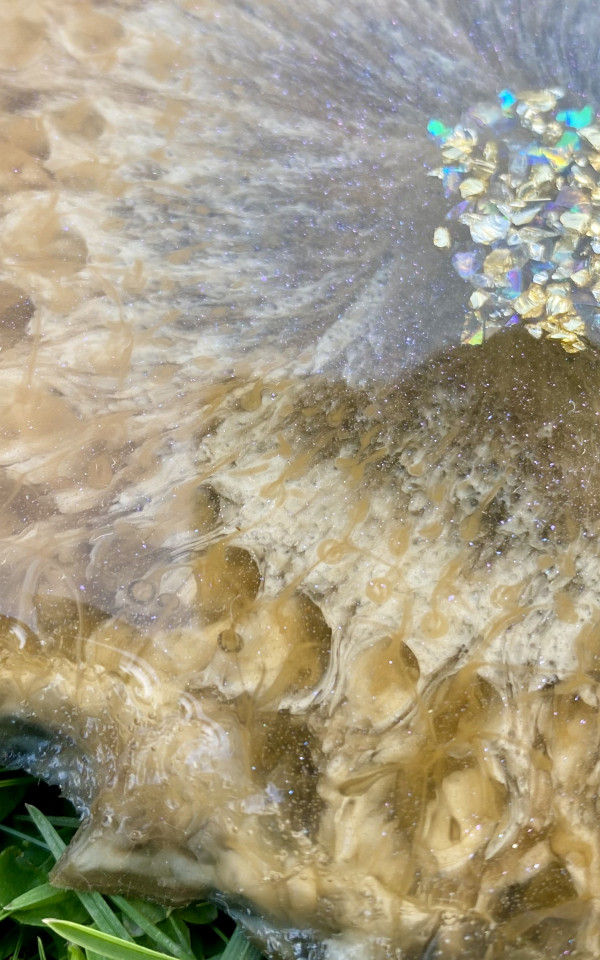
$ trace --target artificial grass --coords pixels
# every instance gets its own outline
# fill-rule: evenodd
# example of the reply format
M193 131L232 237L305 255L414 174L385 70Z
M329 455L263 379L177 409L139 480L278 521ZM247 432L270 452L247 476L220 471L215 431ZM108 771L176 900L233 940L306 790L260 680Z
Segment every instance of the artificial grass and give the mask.
M59 890L48 883L48 873L79 825L73 810L56 792L25 774L0 770L0 960L124 960L260 960L260 953L234 924L211 903L199 902L183 909L171 909L149 902L117 896L103 896L97 893Z

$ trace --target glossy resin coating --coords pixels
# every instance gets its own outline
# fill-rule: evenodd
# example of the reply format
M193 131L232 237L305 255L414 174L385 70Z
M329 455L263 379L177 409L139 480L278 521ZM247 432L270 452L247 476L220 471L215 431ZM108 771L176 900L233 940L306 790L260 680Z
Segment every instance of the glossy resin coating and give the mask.
M373 960L596 958L600 951L598 790L600 631L598 516L600 377L593 299L595 184L585 185L585 211L560 208L573 275L587 269L584 331L565 328L544 285L544 328L535 340L519 321L480 343L459 345L472 290L446 250L445 205L434 170L448 138L430 118L456 125L471 106L517 90L523 102L561 84L574 130L600 102L594 67L599 38L595 3L348 3L72 2L33 1L0 9L0 187L2 272L0 278L0 760L58 783L82 813L82 828L54 872L56 884L141 895L175 905L208 895L225 904L272 956ZM512 206L508 215L476 207L487 228L469 239L494 252L513 237L503 215L528 242ZM507 289L504 256L500 309L539 281ZM568 156L571 176L591 162L588 148Z

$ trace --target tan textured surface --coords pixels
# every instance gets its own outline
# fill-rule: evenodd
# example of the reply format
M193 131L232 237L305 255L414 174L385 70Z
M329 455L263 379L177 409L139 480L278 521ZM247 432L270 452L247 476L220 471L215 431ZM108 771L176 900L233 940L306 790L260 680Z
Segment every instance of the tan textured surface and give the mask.
M0 437L0 684L2 717L50 729L58 751L19 758L64 787L90 818L58 869L57 880L179 901L217 890L268 944L272 953L317 940L328 957L559 957L575 937L580 958L598 956L599 836L597 825L600 620L597 501L598 360L593 350L572 362L561 351L514 332L475 352L455 349L414 366L443 336L461 330L460 289L429 244L436 215L428 210L423 125L437 95L416 67L433 60L444 83L455 68L446 48L469 57L456 85L462 97L473 78L501 87L451 19L377 1L368 24L360 7L348 3L340 25L330 3L316 3L302 13L287 5L36 2L4 3L1 28ZM427 104L401 102L419 83ZM365 62L378 69L377 84L358 67ZM10 758L10 724L1 733Z

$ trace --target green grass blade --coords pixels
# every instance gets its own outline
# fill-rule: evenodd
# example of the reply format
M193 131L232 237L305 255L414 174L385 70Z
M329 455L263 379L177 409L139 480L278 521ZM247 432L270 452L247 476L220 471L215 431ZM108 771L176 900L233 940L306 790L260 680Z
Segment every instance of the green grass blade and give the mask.
M65 892L53 886L49 883L44 883L32 888L14 899L3 907L3 911L8 912L20 910L38 906L43 903L54 901L65 896Z
M127 941L133 942L132 938L121 922L101 895L97 893L76 891L77 896L101 931ZM47 818L36 808L31 805L25 805L34 823L42 835L53 856L58 860L67 846Z
M210 928L214 934L222 940L226 947L229 942L230 938L225 936L222 930L221 930L213 923L211 923ZM219 954L217 960L221 960L221 954Z
M46 843L21 831L9 827L4 824L0 823L0 831L19 839L27 843L30 843L47 851L48 851L48 847Z
M37 940L38 952L39 960L47 960L44 945L40 937L38 935Z
M49 823L56 827L67 827L76 830L81 824L81 820L79 817L69 816L60 816L48 815L46 818ZM31 822L30 814L15 814L13 818L14 821Z
M53 856L58 860L66 848L66 845L52 825L44 815L34 806L26 804L26 808L32 820L40 833Z
M18 960L22 944L23 938L23 928L20 928L16 944L14 951L12 955L12 960Z
M162 931L139 910L122 896L111 896L112 902L142 930L164 951L181 960L194 960L193 954L186 950L184 945L178 944Z
M184 921L172 915L167 917L165 925L169 927L181 948L188 954L190 953L190 936L189 929Z
M228 943L230 938L227 937L223 931L221 931L219 927L211 923L211 930L222 940L224 944ZM220 954L219 957L220 959Z
M124 941L117 937L69 921L65 921L49 918L44 921L50 929L71 943L101 955L111 960L174 960L171 956L142 946L136 943Z
M221 956L221 960L260 960L261 956L261 952L252 944L247 940L241 928L237 927L227 945Z
M120 921L100 894L91 892L81 892L75 891L80 901L99 928L100 931L126 941L133 942L133 939Z
M68 960L86 960L86 954L80 947L73 944L68 944L67 949L67 954Z

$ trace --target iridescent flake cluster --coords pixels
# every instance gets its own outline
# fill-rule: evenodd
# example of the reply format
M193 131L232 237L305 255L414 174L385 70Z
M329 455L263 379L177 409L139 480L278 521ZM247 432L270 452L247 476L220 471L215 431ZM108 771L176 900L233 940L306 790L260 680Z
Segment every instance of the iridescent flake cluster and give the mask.
M434 118L426 128L440 146L444 164L429 174L442 180L445 196L461 199L446 215L448 225L436 228L433 241L439 248L455 248L452 260L456 272L473 286L462 341L477 345L501 327L522 322L535 338L547 337L560 342L567 354L585 350L591 330L600 327L600 130L595 111L587 104L578 109L556 109L563 92L554 88L516 94L504 89L496 102L473 106L453 128Z

